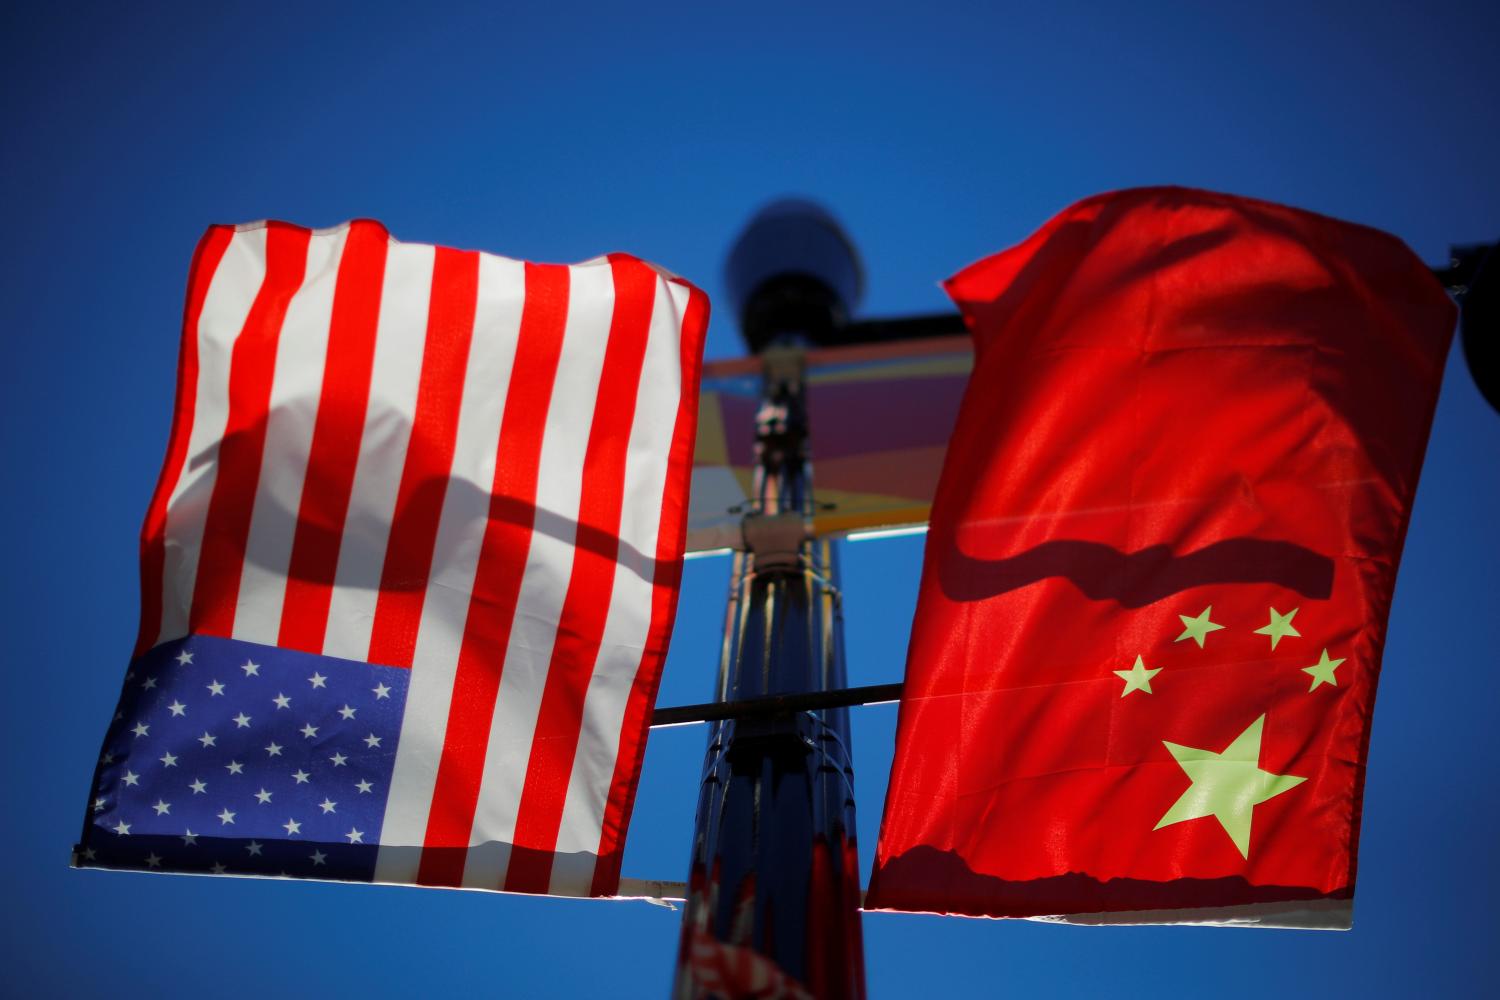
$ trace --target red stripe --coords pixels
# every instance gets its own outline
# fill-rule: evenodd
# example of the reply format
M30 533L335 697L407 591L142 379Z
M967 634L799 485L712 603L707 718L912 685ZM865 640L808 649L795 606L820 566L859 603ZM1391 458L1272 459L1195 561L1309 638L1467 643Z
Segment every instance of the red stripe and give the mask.
M569 274L567 266L525 264L525 296L515 359L502 419L490 506L456 670L443 751L439 762L417 881L423 885L460 885L480 787L493 712L532 534L543 433L560 356L567 313Z
M281 223L267 223L266 275L233 348L228 386L229 412L224 434L219 443L216 476L207 512L189 620L190 632L231 636L246 546L263 455L277 347L288 303L304 281L310 230Z
M231 226L213 226L208 229L196 247L190 268L182 331L174 411L167 453L143 526L141 536L141 605L140 628L134 656L139 656L153 646L161 631L165 554L165 534L167 506L185 464L195 416L198 373L198 327L208 288L235 233Z
M613 255L610 260L615 295L613 314L583 466L577 533L570 576L545 681L521 798L505 884L507 891L547 893L566 795L581 730L586 692L597 662L616 574L627 452L645 356L656 286L655 273L635 258Z
M477 306L479 254L439 247L435 250L430 307L416 406L385 557L368 658L371 663L410 668L413 657L447 483L451 474L461 402Z
M624 716L615 770L604 816L591 896L613 895L617 892L625 837L633 807L649 729L651 708L654 704L676 612L683 562L689 498L689 485L698 415L698 389L704 338L709 318L709 302L703 293L692 287L684 315L680 340L681 350L682 389L673 435L658 537L651 621L640 666L631 689Z
M314 653L322 651L344 524L351 496L369 398L383 280L389 236L383 225L362 219L350 225L337 275L322 385L290 557L278 646Z

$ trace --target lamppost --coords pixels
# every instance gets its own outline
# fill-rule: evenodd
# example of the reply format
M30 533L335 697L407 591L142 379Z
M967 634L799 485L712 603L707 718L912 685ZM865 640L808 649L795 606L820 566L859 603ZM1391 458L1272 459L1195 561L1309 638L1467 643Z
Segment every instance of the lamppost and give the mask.
M719 701L763 707L712 723L698 808L675 992L679 997L738 996L763 987L769 995L864 996L852 761L847 707L765 709L769 698L842 691L846 684L838 573L832 542L812 535L815 499L803 364L804 349L838 343L861 291L862 272L853 246L832 218L810 202L791 201L772 204L753 219L730 253L728 278L748 347L762 360L761 400L755 419L755 460L752 495L741 513L742 545L735 551L716 695Z

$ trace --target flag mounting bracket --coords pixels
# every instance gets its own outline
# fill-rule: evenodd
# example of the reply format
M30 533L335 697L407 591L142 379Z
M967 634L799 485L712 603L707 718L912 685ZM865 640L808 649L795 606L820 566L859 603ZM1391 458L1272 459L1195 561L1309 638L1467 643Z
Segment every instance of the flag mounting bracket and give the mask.
M745 516L742 521L742 536L746 550L755 554L757 570L799 568L802 562L800 552L802 544L809 536L805 518L800 512L791 511L774 514L753 514Z
M727 702L718 702L658 708L653 712L651 724L653 728L844 707L890 703L900 699L904 683L859 686L826 691L787 693Z

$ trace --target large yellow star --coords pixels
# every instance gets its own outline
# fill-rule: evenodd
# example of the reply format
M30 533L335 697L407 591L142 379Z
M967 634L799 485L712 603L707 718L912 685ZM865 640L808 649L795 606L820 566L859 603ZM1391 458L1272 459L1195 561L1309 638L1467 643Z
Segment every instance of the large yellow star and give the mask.
M1321 684L1328 684L1337 687L1338 683L1335 674L1336 668L1344 662L1346 658L1330 659L1326 647L1321 653L1319 663L1302 669L1314 678L1308 691L1316 690Z
M1155 829L1210 815L1216 818L1243 858L1248 858L1254 807L1306 781L1302 776L1272 774L1261 769L1258 764L1265 717L1263 713L1223 751L1218 753L1162 741L1192 783L1157 823Z
M1143 662L1142 656L1138 654L1131 670L1116 670L1112 672L1125 681L1125 687L1121 694L1122 698L1136 690L1141 690L1148 694L1153 694L1149 681L1164 668L1146 668Z
M1273 652L1282 637L1289 636L1300 637L1300 633L1292 624L1292 620L1300 608L1295 608L1285 615L1281 615L1273 606L1270 610L1270 620L1269 624L1253 631L1257 634L1268 635L1271 639L1271 645Z
M1200 649L1204 647L1205 638L1208 632L1222 629L1226 626L1212 622L1210 616L1212 609L1211 605L1203 610L1198 616L1194 617L1178 614L1180 619L1185 627L1183 632L1173 641L1179 642L1192 637Z

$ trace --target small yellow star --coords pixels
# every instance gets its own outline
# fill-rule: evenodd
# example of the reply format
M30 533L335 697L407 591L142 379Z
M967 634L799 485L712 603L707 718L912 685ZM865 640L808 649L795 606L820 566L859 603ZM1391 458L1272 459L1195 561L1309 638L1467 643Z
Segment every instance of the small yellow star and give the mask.
M1331 659L1325 647L1321 654L1319 663L1302 669L1314 678L1309 691L1316 690L1320 685L1325 683L1337 687L1335 672L1338 666L1345 662L1345 658Z
M1183 632L1173 641L1179 642L1192 637L1200 649L1204 647L1205 636L1210 632L1222 629L1226 626L1211 622L1210 617L1212 609L1211 605L1203 610L1197 617L1191 617L1180 614L1178 616L1185 627Z
M1164 668L1155 668L1149 669L1145 667L1142 657L1138 654L1131 670L1117 670L1112 672L1125 681L1125 687L1121 694L1122 698L1133 691L1140 690L1148 694L1153 694L1149 681Z
M1300 637L1300 632L1290 623L1300 608L1295 608L1285 615L1281 615L1273 606L1270 610L1270 620L1269 624L1259 629L1254 630L1256 634L1270 635L1273 651L1281 639L1287 635Z

